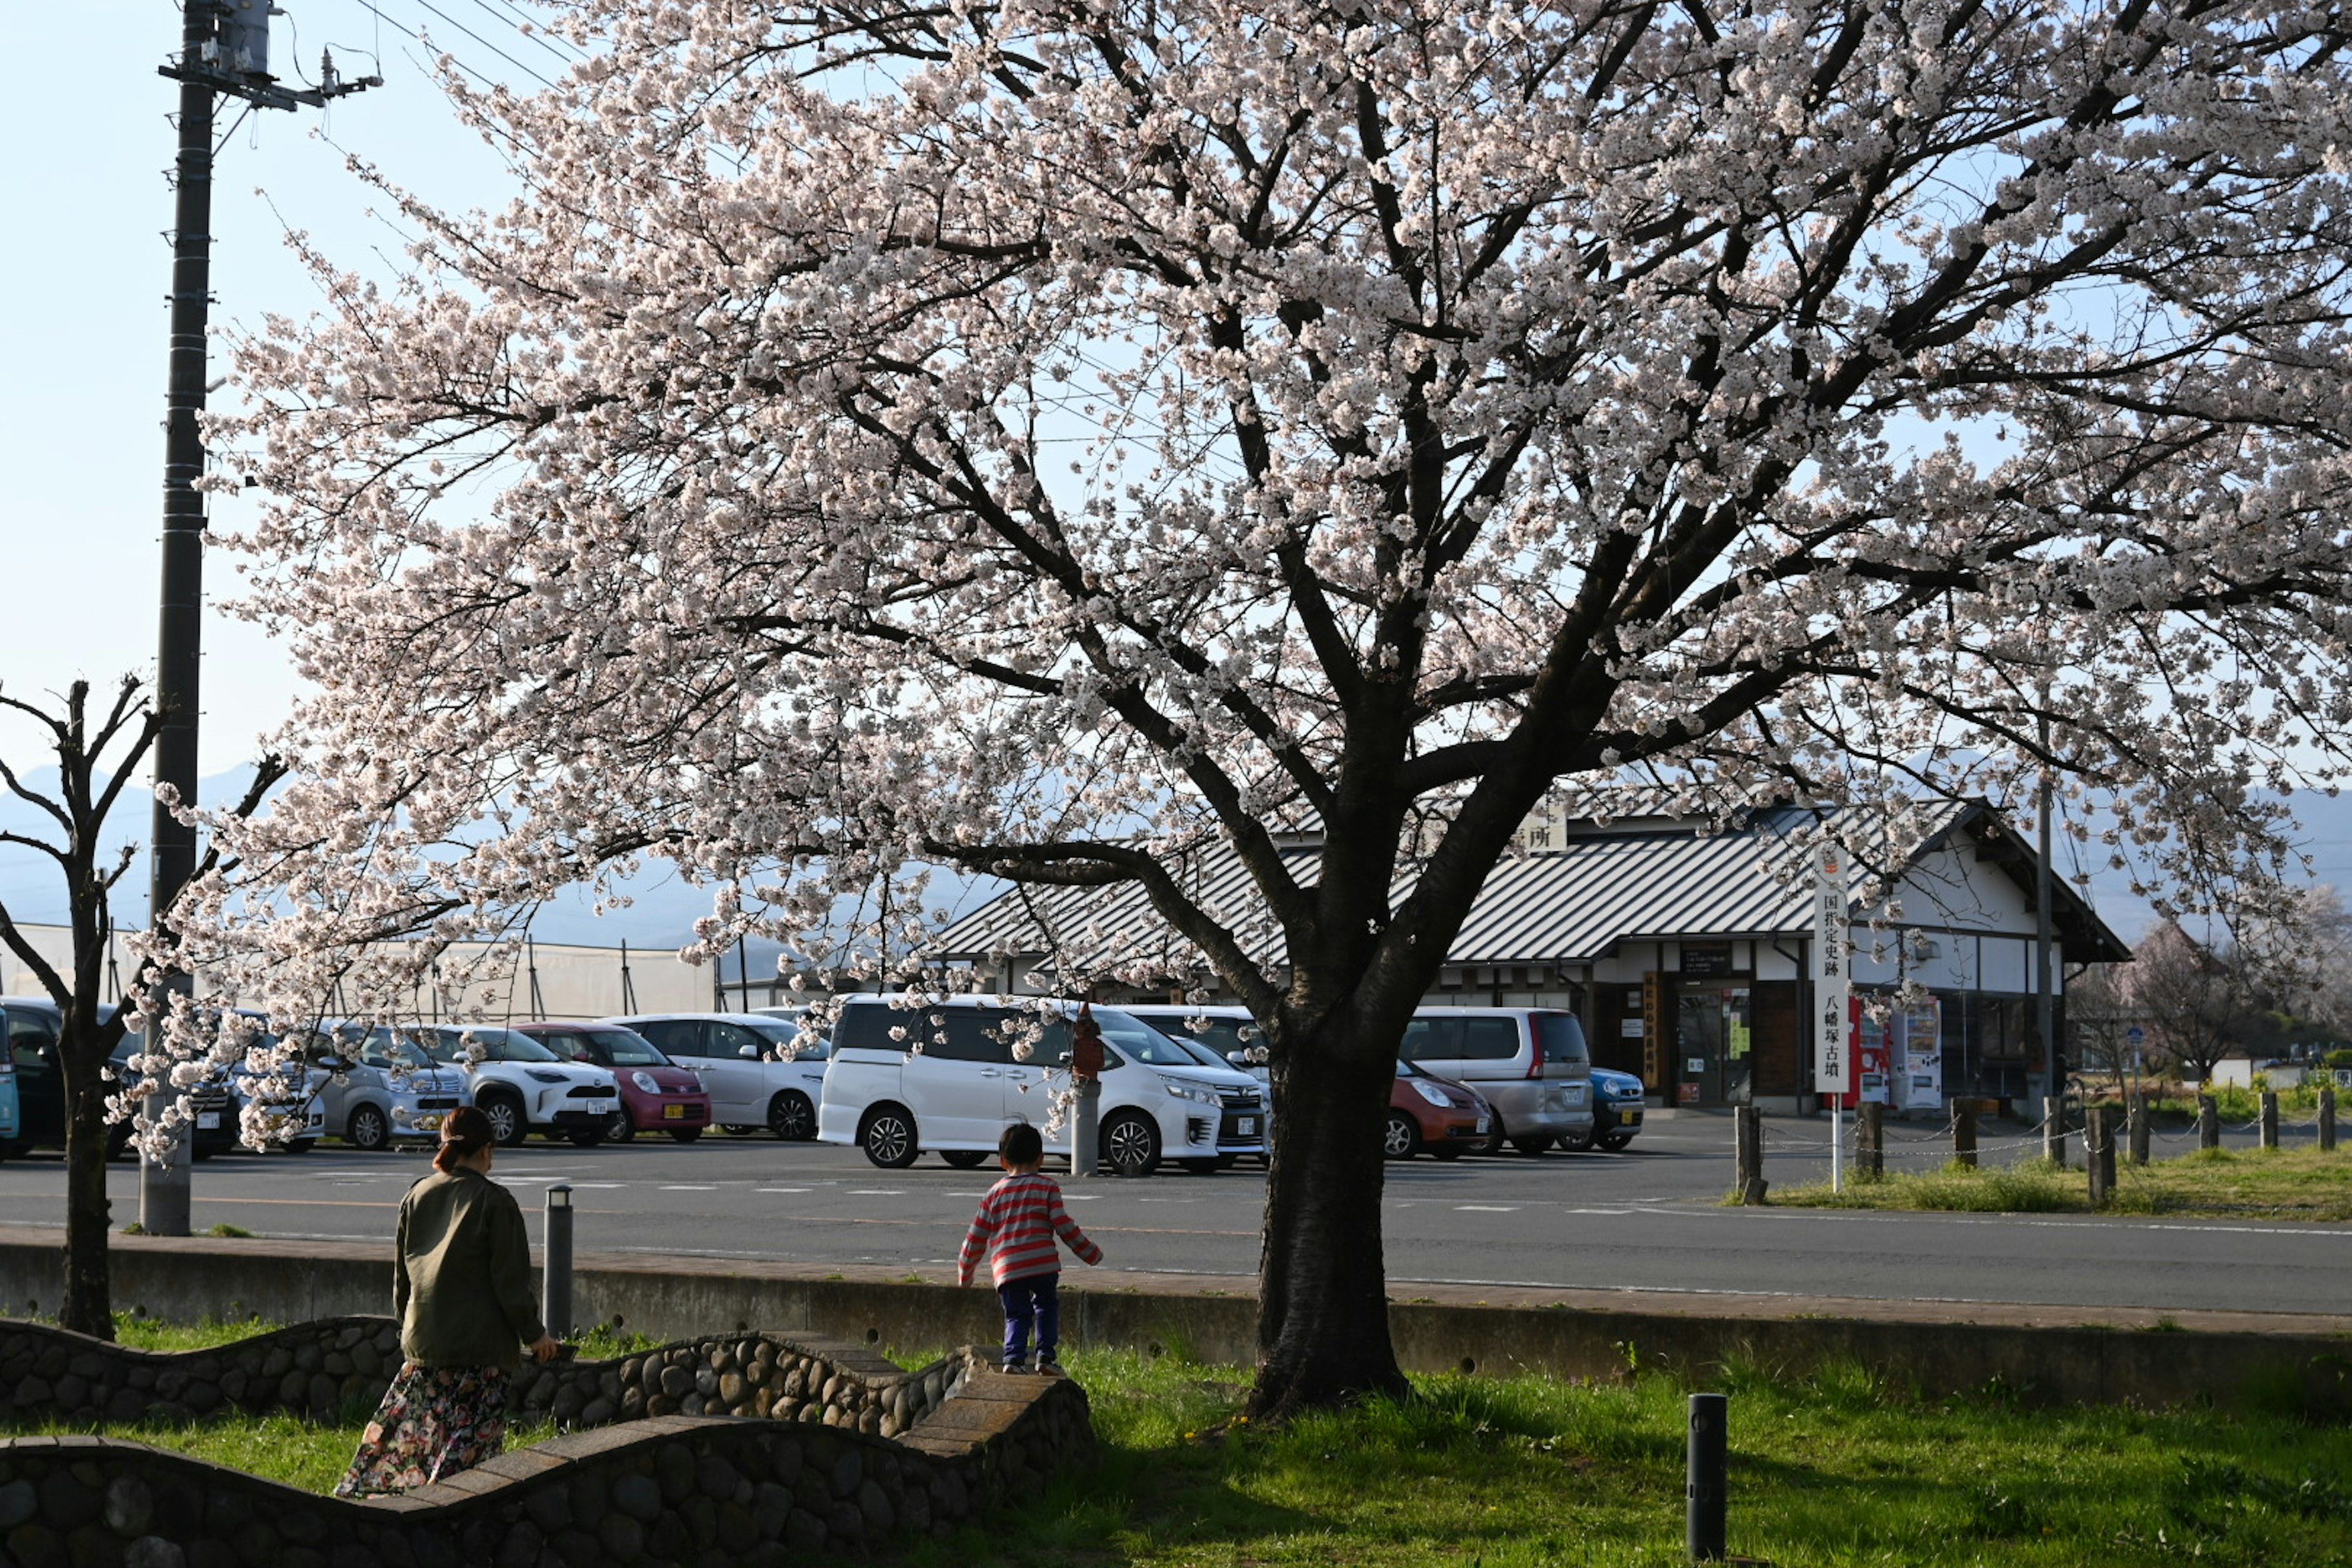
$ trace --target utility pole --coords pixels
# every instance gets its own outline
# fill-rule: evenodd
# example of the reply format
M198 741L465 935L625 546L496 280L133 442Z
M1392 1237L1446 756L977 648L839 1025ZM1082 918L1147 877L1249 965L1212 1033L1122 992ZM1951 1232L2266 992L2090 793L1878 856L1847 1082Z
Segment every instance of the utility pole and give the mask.
M2037 1026L2049 1064L2051 1100L2057 1124L2053 1130L2063 1150L2064 1131L2065 1065L2063 1053L2055 1029L2053 964L2052 823L2052 769L2048 710L2049 688L2045 681L2042 689L2042 710L2038 726L2041 754L2037 795L2036 937L2035 987Z
M155 698L162 719L154 748L156 798L151 829L151 921L168 941L161 923L195 868L195 836L163 801L169 792L190 808L197 804L199 689L205 502L198 489L205 461L199 422L206 398L214 121L215 99L225 94L257 107L294 110L383 84L380 76L342 81L323 55L320 87L298 91L283 87L268 73L269 0L184 0L181 56L159 72L180 82L170 324L162 569ZM186 1236L190 1213L188 1140L181 1138L161 1163L142 1163L141 1225L150 1234ZM164 993L193 994L193 977L174 965L161 982ZM160 1115L169 1097L160 1093L148 1100L148 1114Z

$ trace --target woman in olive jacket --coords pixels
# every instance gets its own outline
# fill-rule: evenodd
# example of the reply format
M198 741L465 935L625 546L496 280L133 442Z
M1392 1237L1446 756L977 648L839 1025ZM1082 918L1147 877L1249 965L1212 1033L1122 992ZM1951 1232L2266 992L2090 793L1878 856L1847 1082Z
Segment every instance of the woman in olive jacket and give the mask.
M433 1173L414 1184L401 1205L394 1264L394 1308L401 1321L404 1363L373 1418L336 1495L356 1497L411 1489L472 1468L499 1454L503 1442L509 1377L523 1344L542 1363L554 1357L560 1348L541 1321L530 1287L527 1237L520 1207L509 1191L488 1179L496 1149L491 1123L481 1110L467 1105L453 1111L444 1124Z

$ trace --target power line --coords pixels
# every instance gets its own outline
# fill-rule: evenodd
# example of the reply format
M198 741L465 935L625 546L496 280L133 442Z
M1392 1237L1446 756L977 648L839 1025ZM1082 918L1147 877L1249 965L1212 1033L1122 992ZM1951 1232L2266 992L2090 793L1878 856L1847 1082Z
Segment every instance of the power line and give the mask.
M440 10L428 0L416 0L417 4L548 89L554 89L556 84ZM386 14L370 0L357 0L361 5L382 20L402 27L400 20ZM485 76L488 73L472 73Z
M568 64L572 58L588 58L588 55L560 35L550 35L541 26L506 0L498 0L499 7L513 16L516 20L510 24L519 34L539 43ZM570 53L566 55L556 50L554 43L549 41L551 36ZM475 0L476 4L487 11L491 10L490 0Z

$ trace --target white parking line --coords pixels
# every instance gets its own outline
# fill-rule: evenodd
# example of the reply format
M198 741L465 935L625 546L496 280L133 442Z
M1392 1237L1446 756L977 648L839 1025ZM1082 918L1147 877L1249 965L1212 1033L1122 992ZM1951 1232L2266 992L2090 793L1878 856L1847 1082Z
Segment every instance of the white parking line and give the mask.
M812 1189L804 1187L760 1187L753 1190L758 1193L786 1194L804 1194Z
M666 1184L656 1189L664 1191L693 1191L703 1192L719 1190L715 1185L689 1184Z
M905 1189L850 1189L846 1195L905 1195Z
M1517 1212L1518 1205L1465 1205L1454 1206L1454 1212L1469 1212L1505 1213Z

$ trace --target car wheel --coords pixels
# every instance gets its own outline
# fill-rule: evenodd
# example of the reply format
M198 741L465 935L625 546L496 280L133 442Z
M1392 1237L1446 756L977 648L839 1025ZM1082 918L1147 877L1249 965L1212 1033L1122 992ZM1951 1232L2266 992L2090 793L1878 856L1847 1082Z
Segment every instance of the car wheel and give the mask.
M1622 1150L1628 1145L1633 1137L1633 1133L1630 1131L1612 1132L1596 1140L1600 1149L1613 1152Z
M316 1137L305 1137L291 1141L287 1146L288 1152L294 1154L307 1154L314 1149L318 1141Z
M346 1131L346 1140L354 1149L376 1152L388 1147L391 1141L389 1124L382 1110L372 1105L362 1105L353 1111Z
M1534 1156L1542 1154L1552 1147L1555 1141L1554 1136L1549 1134L1515 1136L1509 1140L1511 1146L1523 1155Z
M608 1139L609 1128L604 1126L592 1127L579 1127L567 1130L566 1136L569 1142L577 1147L587 1148L599 1146Z
M676 1142L682 1144L689 1144L698 1140L702 1134L703 1128L674 1128L668 1130L670 1137Z
M782 1091L772 1100L769 1110L768 1127L781 1141L803 1142L814 1140L817 1131L816 1110L805 1095L796 1091Z
M1458 1159L1465 1150L1457 1145L1433 1145L1427 1151L1433 1158L1444 1162L1451 1162Z
M870 1110L859 1133L859 1142L870 1163L877 1167L895 1170L907 1168L914 1163L920 1152L918 1130L912 1114L898 1104L887 1103Z
M624 1108L612 1112L606 1121L606 1134L608 1141L624 1143L633 1142L636 1130L627 1110Z
M1421 1141L1418 1126L1412 1118L1404 1112L1392 1110L1389 1114L1383 1130L1382 1142L1382 1155L1387 1160L1408 1160L1414 1154Z
M730 1136L739 1138L748 1136L759 1130L751 1124L735 1123L720 1125L720 1130Z
M958 1169L971 1169L979 1166L988 1156L987 1152L979 1150L940 1151L941 1159L950 1167Z
M1109 1164L1116 1174L1126 1177L1148 1176L1157 1169L1160 1159L1160 1131L1148 1118L1131 1110L1116 1114L1101 1127L1098 1142L1101 1158Z
M1505 1147L1508 1135L1502 1119L1497 1113L1494 1118L1494 1130L1486 1139L1474 1146L1472 1152L1487 1156L1499 1155Z
M1587 1151L1594 1146L1595 1135L1590 1129L1580 1133L1560 1134L1557 1140L1559 1146L1565 1150L1574 1152Z
M495 1144L509 1147L520 1144L528 1136L529 1127L521 1104L509 1094L494 1093L477 1097L477 1104L489 1122Z

